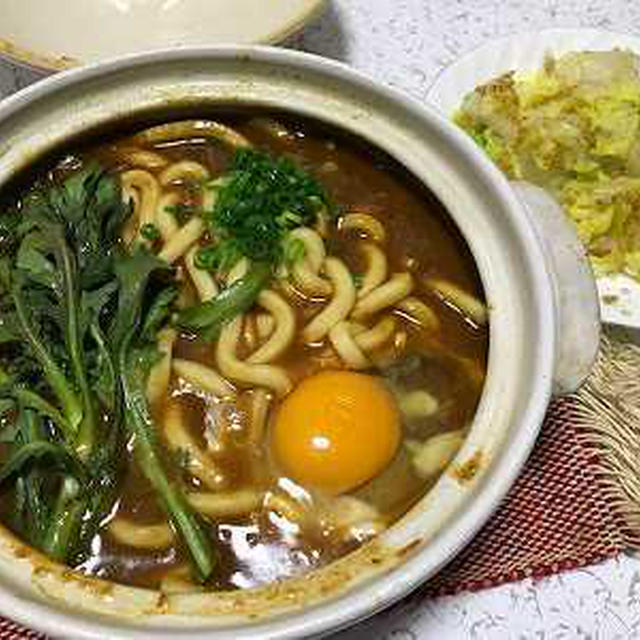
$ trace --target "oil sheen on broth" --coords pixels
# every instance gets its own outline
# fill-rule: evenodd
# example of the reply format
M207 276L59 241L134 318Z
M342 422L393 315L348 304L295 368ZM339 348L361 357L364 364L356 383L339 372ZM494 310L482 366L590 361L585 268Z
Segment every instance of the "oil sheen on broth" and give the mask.
M216 240L199 218L202 208L214 208L237 146L249 145L274 157L286 156L324 186L335 211L320 206L314 223L288 232L284 259L252 307L226 324L219 335L207 339L180 326L164 327L157 338L161 356L151 372L146 391L166 465L204 524L220 559L208 586L220 589L248 588L310 571L358 547L406 513L437 479L459 447L475 411L483 385L488 341L487 317L482 292L470 253L435 197L384 153L335 129L282 114L249 113L215 119L225 127L193 121L103 139L57 155L57 163L43 180L56 181L96 161L119 179L134 212L121 233L129 247L142 242L174 264L180 288L178 306L185 309L214 296L243 276L248 264L241 256L210 271L199 269L198 248ZM169 590L192 589L187 553L132 452L136 444L129 441L125 468L113 509L91 543L91 555L77 567L83 572L124 583ZM2 498L2 519L10 525L15 495L5 489Z

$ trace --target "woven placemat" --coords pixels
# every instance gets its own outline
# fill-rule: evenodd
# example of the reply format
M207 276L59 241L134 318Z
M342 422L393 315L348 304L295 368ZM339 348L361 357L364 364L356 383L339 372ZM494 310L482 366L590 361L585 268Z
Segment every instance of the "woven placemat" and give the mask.
M433 579L411 595L411 599L438 596L468 590L477 590L528 577L536 578L600 561L629 548L640 548L640 430L640 348L635 343L637 336L617 330L608 330L604 336L600 355L589 381L576 394L556 401L550 408L538 442L523 472L498 510L469 546ZM43 639L41 635L0 618L0 640Z

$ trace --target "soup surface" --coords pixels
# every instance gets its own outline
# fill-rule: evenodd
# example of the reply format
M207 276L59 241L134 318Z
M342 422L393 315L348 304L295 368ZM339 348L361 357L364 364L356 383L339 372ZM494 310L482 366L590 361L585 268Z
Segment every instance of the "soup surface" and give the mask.
M460 446L477 405L484 380L488 339L487 316L473 259L437 199L385 154L332 128L275 114L248 113L230 117L174 122L93 139L63 151L2 195L7 213L0 246L9 274L3 287L3 330L0 353L5 383L1 453L3 461L0 514L4 523L34 546L81 571L114 581L169 590L193 589L200 583L219 589L247 588L303 573L351 551L392 524L414 504L436 480ZM65 393L60 378L68 381L80 410Z

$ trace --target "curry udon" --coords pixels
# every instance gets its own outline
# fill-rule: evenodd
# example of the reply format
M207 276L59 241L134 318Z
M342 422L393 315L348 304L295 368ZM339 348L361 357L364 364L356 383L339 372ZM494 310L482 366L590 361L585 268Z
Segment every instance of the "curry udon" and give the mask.
M437 199L383 152L331 128L275 114L245 113L220 119L167 122L59 151L50 163L6 190L0 245L2 280L0 341L2 430L1 515L3 522L29 544L83 572L114 581L169 590L200 588L245 588L301 574L357 548L403 515L437 479L462 443L483 386L488 338L487 314L472 257Z

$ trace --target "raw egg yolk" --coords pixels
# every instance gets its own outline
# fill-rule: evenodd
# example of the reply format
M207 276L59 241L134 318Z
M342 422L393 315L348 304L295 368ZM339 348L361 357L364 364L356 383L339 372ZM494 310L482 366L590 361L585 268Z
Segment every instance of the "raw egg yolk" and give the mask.
M337 494L349 491L373 478L392 461L400 441L400 424L399 413L393 396L380 379L367 375L344 371L320 373L305 379L283 402L277 413L272 433L272 451L276 461L287 475L303 486Z

